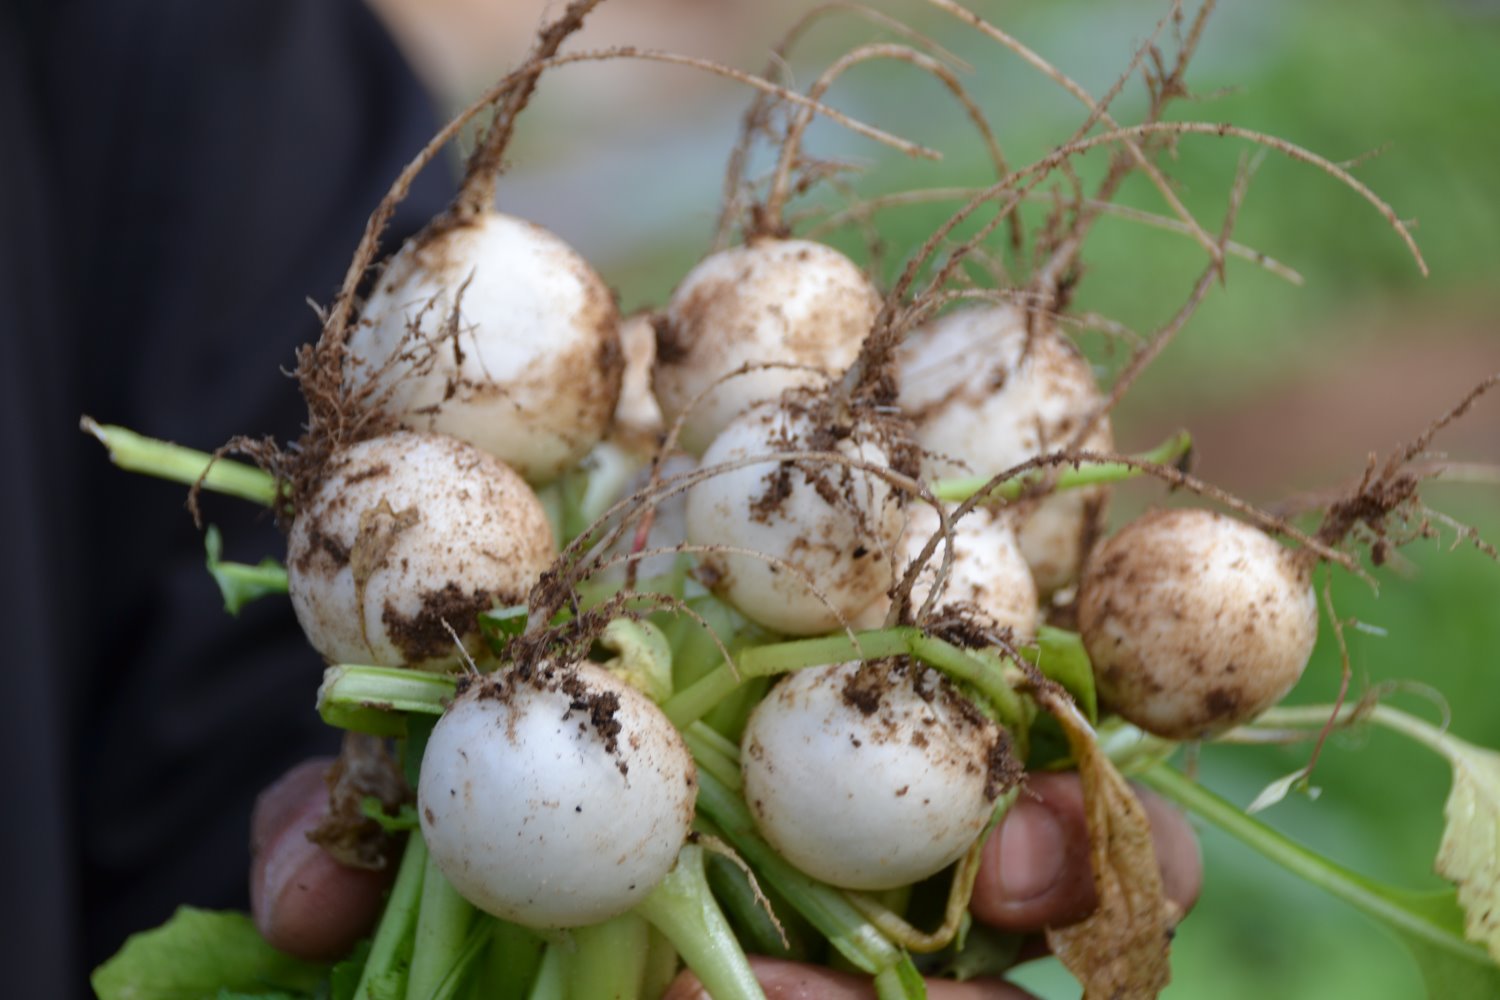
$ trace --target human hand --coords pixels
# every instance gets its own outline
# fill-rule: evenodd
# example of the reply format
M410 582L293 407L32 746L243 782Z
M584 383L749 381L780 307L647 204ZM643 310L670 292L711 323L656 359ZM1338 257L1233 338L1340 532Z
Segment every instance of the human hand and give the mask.
M324 777L334 759L316 757L292 768L259 795L252 815L250 889L252 915L263 937L281 952L309 960L331 960L344 957L374 926L395 870L374 871L343 866L307 836L328 815L329 795Z
M1096 904L1081 784L1074 773L1029 774L1022 794L986 844L970 907L975 918L998 929L1029 934L1072 923L1088 915ZM1197 840L1184 815L1152 793L1136 789L1151 826L1166 896L1184 913L1195 903L1201 887L1202 869ZM756 974L770 1000L873 1000L875 993L869 979L796 963L751 957ZM1003 981L990 979L967 982L933 981L927 985L930 1000L1024 1000L1031 995ZM674 982L663 1000L706 1000L706 994L691 973L684 972ZM1046 944L1039 938L1022 950L1023 959L1044 954Z
M343 868L305 836L327 812L327 790L321 777L331 761L315 759L294 768L260 795L252 822L251 906L259 930L274 947L300 957L326 959L343 955L374 925L391 873ZM1028 777L1026 789L986 846L970 909L979 920L1003 930L1029 933L1079 920L1091 911L1095 902L1081 787L1074 774L1036 774ZM1198 897L1202 872L1196 839L1184 816L1148 791L1139 794L1150 820L1167 897L1185 912ZM758 958L752 960L770 1000L866 998L874 995L871 986L857 977L798 964ZM929 994L934 1000L1017 1000L1027 994L1002 982L934 983ZM704 995L691 974L683 974L668 991L667 1000L696 1000ZM1041 954L1041 944L1025 954Z

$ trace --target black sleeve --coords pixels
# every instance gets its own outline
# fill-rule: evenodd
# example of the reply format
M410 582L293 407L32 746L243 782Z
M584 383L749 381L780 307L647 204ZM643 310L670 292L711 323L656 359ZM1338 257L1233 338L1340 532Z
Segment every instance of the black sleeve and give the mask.
M34 989L12 983L12 996L68 996L81 992L84 975L134 931L162 922L177 904L245 907L249 810L256 792L292 762L336 744L312 709L320 671L284 599L266 599L230 619L203 567L203 542L183 508L183 489L119 472L76 429L79 413L208 450L239 433L295 438L305 411L285 368L319 325L306 300L330 300L370 213L395 175L438 126L431 106L378 23L359 0L161 0L145 3L34 4L18 19L26 59L0 58L19 86L6 88L3 127L28 153L6 162L9 209L27 216L0 232L8 262L1 319L36 336L6 339L4 453L16 486L0 492L10 586L26 591L26 602L7 608L7 636L28 624L35 630L12 653L27 697L5 701L8 761L35 763L39 823L6 822L5 856L22 881L6 887L7 928L42 910L48 931L6 963L7 969L53 969ZM247 561L282 553L285 543L267 516L243 503L215 497L205 514L225 532L227 557ZM399 240L441 208L453 186L448 163L426 172L392 228Z

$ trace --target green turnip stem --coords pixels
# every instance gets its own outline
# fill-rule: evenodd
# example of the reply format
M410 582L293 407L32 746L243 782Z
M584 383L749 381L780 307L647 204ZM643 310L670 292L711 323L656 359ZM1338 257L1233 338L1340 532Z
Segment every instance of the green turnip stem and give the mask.
M696 758L701 754L722 771L727 765L728 771L718 776L737 792L740 788L740 775L738 763L738 745L704 723L695 721L684 733L684 738Z
M481 913L475 920L471 921L470 930L457 951L447 972L430 995L431 1000L453 1000L470 982L473 967L490 942L491 937L489 924L497 922ZM418 997L423 995L409 989L409 996ZM476 995L470 990L469 995Z
M1263 728L1299 728L1320 729L1337 712L1336 726L1366 719L1400 733L1445 757L1451 757L1452 750L1443 740L1443 730L1401 711L1382 704L1369 705L1347 704L1336 707L1332 704L1274 708L1260 715L1251 726L1243 727L1247 731Z
M711 888L727 914L735 923L751 951L758 954L795 960L807 960L807 949L804 942L793 938L786 928L778 926L779 921L767 912L765 901L750 882L750 876L733 861L723 855L713 854L705 858L706 872ZM706 835L723 839L717 827L700 818L697 828Z
M339 728L381 736L403 736L406 730L404 713L412 712L440 716L455 690L455 679L449 676L396 668L356 665L335 665L325 669L317 700L318 711L325 722Z
M546 948L530 991L527 995L527 1000L568 1000L565 955L564 945L556 943L549 943Z
M1059 491L1128 480L1143 475L1143 470L1134 464L1121 462L1084 462L1075 467L1066 467L1055 473L1055 489ZM968 476L939 480L930 486L937 499L947 502L960 502L966 500L985 487L992 477L986 476ZM1181 431L1152 450L1133 457L1137 461L1157 465L1170 465L1179 461L1191 451L1191 436L1185 431ZM1015 500L1050 473L1035 471L1015 476L992 487L989 498L996 500Z
M354 995L357 1000L374 1000L378 997L402 996L405 992L401 982L401 960L409 951L411 937L421 897L427 858L426 844L415 831L409 836L395 880Z
M670 941L661 931L648 925L648 946L641 992L644 997L662 997L678 972L679 958L677 951Z
M484 963L478 971L479 986L475 994L490 1000L526 1000L533 980L538 975L546 944L535 932L510 922L481 919L481 923L488 923L489 945L484 956Z
M809 667L904 654L913 656L953 678L971 684L993 703L1001 723L1016 732L1025 727L1025 713L1021 702L1001 671L947 642L924 635L921 630L914 627L897 627L856 633L852 640L845 634L764 645L743 650L733 670L727 663L674 695L661 708L680 730L701 717L747 678L766 676Z
M741 797L714 775L717 769L700 764L698 809L709 818L763 881L772 887L856 968L872 975L899 964L904 954L890 943L881 932L857 912L840 891L808 877L782 858L755 830L753 819Z
M908 959L903 958L902 963L883 970L875 978L877 1000L925 1000L927 994L924 983Z
M711 893L704 873L702 848L690 843L682 848L676 866L635 910L667 937L715 1000L764 1000L764 995L733 932ZM584 993L578 996L597 996L602 994Z
M575 929L572 934L576 949L565 964L570 998L610 998L614 1000L639 1000L649 944L649 924L636 913L627 913L598 924Z
M145 436L120 426L99 424L85 416L81 421L81 428L104 444L112 462L123 469L189 485L200 483L203 488L269 506L277 499L278 491L274 478L258 468Z
M407 1000L428 1000L435 995L464 949L468 929L474 918L475 910L450 884L429 854L426 861L414 940L414 946L406 994Z
M1388 889L1316 853L1291 840L1165 764L1159 764L1134 776L1164 797L1200 817L1292 873L1396 929L1442 951L1483 963L1489 961L1483 950L1469 943L1397 901L1401 891Z

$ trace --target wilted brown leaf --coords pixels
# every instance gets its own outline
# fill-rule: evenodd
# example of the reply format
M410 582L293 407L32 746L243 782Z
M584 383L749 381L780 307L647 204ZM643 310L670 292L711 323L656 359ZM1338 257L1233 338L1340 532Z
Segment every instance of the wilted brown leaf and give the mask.
M1053 952L1084 987L1084 1000L1133 1000L1157 997L1169 981L1170 916L1154 851L1148 817L1128 784L1099 748L1092 728L1063 689L1048 682L1035 692L1040 703L1058 719L1067 734L1082 781L1098 905L1090 916L1071 926L1047 931L1047 940Z

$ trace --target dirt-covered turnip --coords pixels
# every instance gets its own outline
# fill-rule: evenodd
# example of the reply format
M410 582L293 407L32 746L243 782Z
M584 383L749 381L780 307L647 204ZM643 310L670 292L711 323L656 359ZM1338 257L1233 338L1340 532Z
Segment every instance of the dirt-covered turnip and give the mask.
M406 245L386 266L350 337L351 370L355 381L373 381L386 407L408 427L445 433L467 441L502 459L534 484L550 481L588 452L604 436L620 393L623 364L615 300L596 272L575 250L541 226L488 210L441 226Z
M918 443L929 452L927 470L930 476L994 475L1039 454L1065 447L1100 400L1091 367L1077 349L1043 317L1038 317L1029 333L1025 313L1006 304L960 308L912 332L896 350L901 407L913 422ZM1015 505L1015 531L1038 588L1044 595L1070 583L1102 526L1107 488L1099 487L1064 492ZM1084 450L1113 451L1113 436L1107 417L1100 419L1083 443Z
M290 595L297 617L314 648L328 661L393 666L438 667L459 659L455 633L471 651L478 649L477 613L494 607L519 603L554 557L551 529L537 496L516 473L480 449L443 435L399 432L364 441L334 454L317 490L293 522L288 543L287 569Z
M814 877L847 889L884 889L910 884L937 872L962 855L984 830L999 796L1017 777L1004 730L984 716L938 673L900 658L801 670L782 679L752 713L742 740L741 758L746 800L762 833L783 856Z
M981 623L1011 630L1011 640L1021 645L1034 639L1039 618L1038 592L1010 524L1010 513L976 508L951 524L953 552L949 571L933 604L934 614L978 614ZM911 504L900 544L897 565L897 575L904 574L933 536L941 531L937 510L928 504ZM944 543L940 542L912 585L908 604L915 612L927 601L943 563ZM856 624L874 628L882 624L890 605L889 597L881 597L863 612Z
M852 619L891 585L895 548L904 524L904 495L876 473L835 462L806 460L757 462L710 477L689 489L686 509L688 538L694 545L725 549L700 556L700 576L709 587L752 620L782 633L801 635L824 632ZM816 398L792 392L786 398L760 403L731 422L703 455L702 468L747 458L794 452L829 452L878 467L900 466L905 448L902 428L888 424L864 424L840 436L820 420L821 409Z
M830 247L812 241L763 237L704 259L683 279L657 323L657 352L653 386L667 420L677 419L702 393L708 393L685 420L680 444L692 453L701 453L734 417L759 401L776 398L787 388L821 385L820 373L835 374L852 364L880 309L880 296L855 263ZM744 364L771 363L800 366L763 368L714 384Z
M647 697L596 665L581 663L564 666L542 664L523 673L511 669L468 684L437 723L426 746L419 782L418 809L422 833L435 863L460 894L487 913L532 927L576 927L609 919L643 900L674 865L692 823L697 787L696 770L678 732Z
M1280 700L1299 680L1316 640L1318 613L1310 578L1312 561L1247 524L1221 514L1198 509L1152 511L1127 525L1094 552L1079 586L1078 615L1084 642L1092 659L1102 703L1146 731L1178 740L1204 738L1249 720Z

